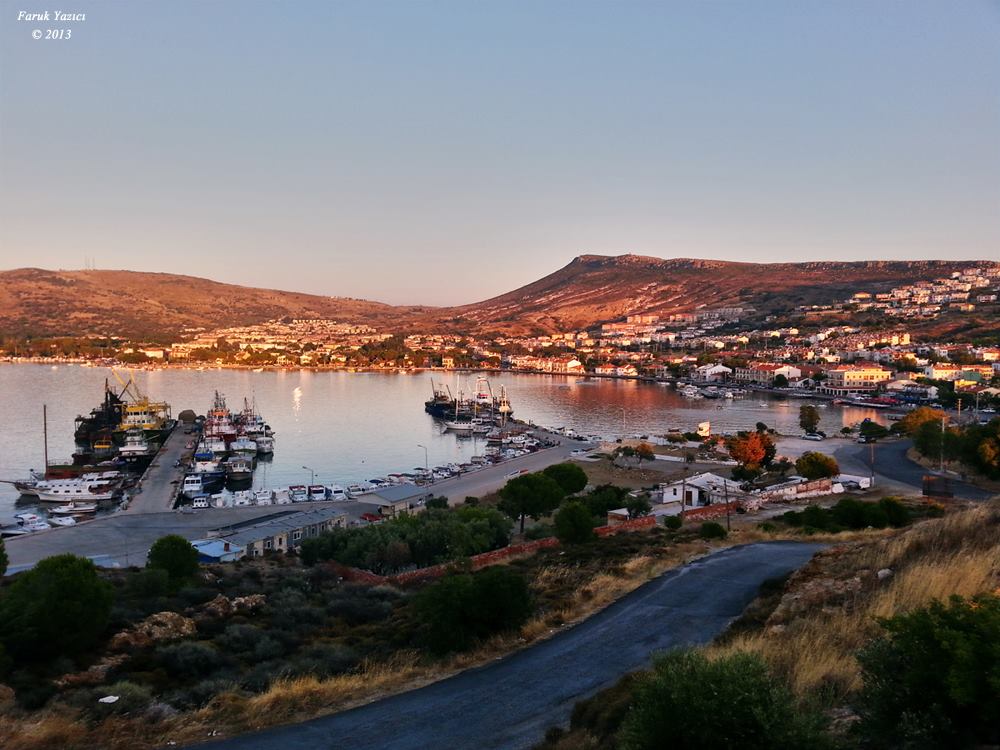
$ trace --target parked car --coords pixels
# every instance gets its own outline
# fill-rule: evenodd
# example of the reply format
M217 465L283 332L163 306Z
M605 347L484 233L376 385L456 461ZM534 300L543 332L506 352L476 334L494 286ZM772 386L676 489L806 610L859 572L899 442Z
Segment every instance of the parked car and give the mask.
M825 440L823 436L816 433L808 433L803 436L803 439L813 441L820 441Z

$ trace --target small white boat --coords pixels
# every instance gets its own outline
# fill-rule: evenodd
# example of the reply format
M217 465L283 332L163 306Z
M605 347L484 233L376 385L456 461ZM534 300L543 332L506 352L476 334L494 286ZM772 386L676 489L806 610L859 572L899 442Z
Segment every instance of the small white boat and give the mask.
M288 488L289 496L292 502L303 502L308 501L309 497L307 488L303 485L293 485Z
M260 506L272 505L274 499L274 491L267 489L254 491L254 504Z
M214 507L219 508L224 508L229 506L230 502L223 493L216 493L211 496L211 503Z
M369 482L364 482L360 483L352 484L345 489L351 499L374 493L378 488Z
M274 503L277 505L282 505L289 504L292 502L289 490L287 489L274 490Z
M233 505L235 507L246 507L253 504L253 499L250 490L237 490L232 493Z
M71 516L57 516L49 518L49 522L57 526L72 526L76 524L76 519Z
M52 516L78 516L95 514L98 506L94 503L87 503L71 502L71 503L53 508L49 511Z
M257 446L257 453L260 455L268 455L274 453L274 437L267 435L261 435L254 438Z
M307 490L308 494L308 499L311 501L322 501L327 499L328 493L327 487L323 485L309 485Z
M39 491L37 497L40 502L55 503L62 503L68 501L103 501L113 499L116 489L113 485L101 484L92 484L81 482L69 481L65 484L58 484L54 483L47 489Z
M345 489L338 485L332 485L328 487L328 499L336 501L345 501L350 499Z

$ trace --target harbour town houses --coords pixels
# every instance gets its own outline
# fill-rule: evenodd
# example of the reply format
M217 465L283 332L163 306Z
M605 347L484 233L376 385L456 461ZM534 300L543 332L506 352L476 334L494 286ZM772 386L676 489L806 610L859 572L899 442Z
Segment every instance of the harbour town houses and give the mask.
M840 396L870 393L878 389L880 384L889 381L892 375L891 371L875 365L841 365L824 371L825 378L817 389L821 393Z
M774 363L749 363L744 367L736 367L732 377L736 382L753 383L770 386L779 375L784 376L789 382L800 379L802 375L801 369L790 365Z

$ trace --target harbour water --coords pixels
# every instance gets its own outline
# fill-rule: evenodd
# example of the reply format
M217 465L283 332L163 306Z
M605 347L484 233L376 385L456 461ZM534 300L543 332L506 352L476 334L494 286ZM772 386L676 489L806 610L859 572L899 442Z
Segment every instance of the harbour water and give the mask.
M209 409L214 390L224 393L234 412L242 408L244 396L252 400L276 433L274 459L259 464L253 488L284 486L311 481L340 485L424 466L426 445L429 466L465 461L485 448L483 440L462 439L445 432L423 409L423 402L431 396L431 377L470 395L475 381L475 373L373 373L170 369L134 373L143 393L172 405L174 416L188 407L201 415ZM612 437L661 434L670 429L693 430L699 422L710 421L714 433L753 428L760 421L786 434L798 434L798 409L803 401L750 394L741 399L687 399L670 386L636 381L503 373L487 374L496 393L505 385L518 419L549 427L569 427L582 434ZM87 413L101 401L105 379L118 385L110 370L69 365L0 365L0 479L18 479L43 466L42 405L48 405L49 460L68 459L73 449L73 419ZM821 429L831 433L869 417L881 420L882 415L871 409L835 406L823 401ZM0 522L7 522L14 511L17 493L10 484L0 484Z

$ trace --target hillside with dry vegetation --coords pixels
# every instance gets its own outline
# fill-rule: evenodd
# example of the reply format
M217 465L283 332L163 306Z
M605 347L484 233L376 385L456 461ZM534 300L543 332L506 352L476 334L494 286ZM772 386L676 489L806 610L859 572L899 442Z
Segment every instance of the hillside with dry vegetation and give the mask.
M53 336L115 335L149 340L171 340L187 329L249 325L283 317L328 318L371 325L383 330L472 334L495 333L524 334L583 329L621 319L630 314L692 312L707 307L745 307L763 313L789 311L800 305L824 304L842 300L859 290L878 293L899 284L937 278L973 266L973 261L894 261L757 264L689 259L664 259L632 255L612 256L584 255L536 282L485 301L454 307L393 306L371 301L238 286L189 276L116 270L56 271L28 268L0 272L0 330L12 335Z

